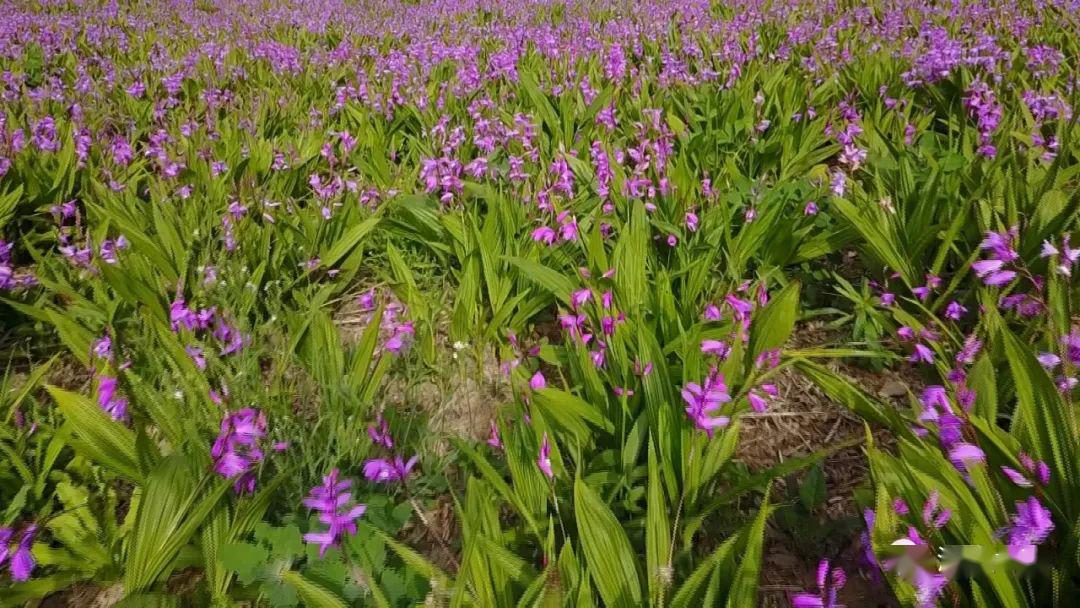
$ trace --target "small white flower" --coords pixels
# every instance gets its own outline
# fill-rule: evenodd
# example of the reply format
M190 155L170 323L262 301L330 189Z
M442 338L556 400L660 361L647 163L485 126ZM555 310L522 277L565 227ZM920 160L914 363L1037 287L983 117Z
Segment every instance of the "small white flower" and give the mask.
M460 341L455 341L452 346L456 351L460 351L468 347L468 344L464 342Z

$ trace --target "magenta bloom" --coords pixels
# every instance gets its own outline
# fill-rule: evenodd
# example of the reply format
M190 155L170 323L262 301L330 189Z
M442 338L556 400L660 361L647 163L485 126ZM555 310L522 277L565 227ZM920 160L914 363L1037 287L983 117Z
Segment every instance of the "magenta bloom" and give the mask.
M767 410L769 399L777 397L778 392L775 385L767 384L759 386L760 391L756 389L748 392L748 401L755 412L761 413Z
M185 345L185 351L195 364L199 370L204 370L206 366L206 361L203 350L201 347L194 345Z
M558 236L555 230L547 226L542 226L535 229L531 234L532 241L541 242L547 245L552 245Z
M245 408L227 415L222 421L220 432L211 449L215 472L228 479L235 479L234 488L235 492L253 491L255 484L254 466L263 460L264 455L258 443L266 434L266 416L254 408Z
M586 288L576 291L571 294L571 305L574 310L578 309L590 300L592 295L591 291Z
M123 422L127 420L127 400L116 395L116 391L118 384L117 378L109 376L99 376L98 381L98 401L101 408L115 420Z
M967 308L955 301L952 301L947 307L945 313L946 317L953 320L958 320L963 317L963 315L967 313Z
M703 316L704 320L709 321L716 321L722 319L722 314L720 309L717 305L713 304L708 304L703 312Z
M1008 551L1010 556L1018 562L1027 565L1034 563L1037 552L1037 546L1043 542L1055 528L1050 511L1043 506L1035 496L1028 498L1026 502L1017 502L1017 513L1012 520L1012 525L1009 529Z
M23 532L15 551L10 551L10 542L15 532L10 528L0 528L0 567L8 563L11 575L13 581L19 582L28 581L36 564L31 550L38 526L31 524Z
M328 548L335 546L344 534L354 535L357 531L355 521L366 511L366 505L358 504L350 507L351 493L344 491L351 486L351 480L338 481L339 471L335 468L323 480L323 484L312 489L308 497L303 500L304 505L319 512L319 521L327 526L326 531L306 533L303 538L306 542L318 544L320 557L324 556Z
M547 386L546 379L541 371L537 371L529 380L529 385L531 389L536 390L542 389Z
M722 404L730 402L731 398L724 380L723 375L718 373L714 368L706 379L703 386L692 382L686 384L681 392L684 402L688 405L685 409L688 417L697 428L704 430L711 437L714 430L725 426L730 422L730 417L713 415L720 408Z
M552 463L550 456L551 452L551 447L546 432L545 432L543 436L537 461L537 464L541 471L549 478L554 478Z
M699 219L696 213L690 212L685 213L685 223L688 230L692 232L696 232L699 226Z
M923 362L930 364L934 363L934 353L930 348L920 343L914 344L914 351L908 360L914 363Z
M977 446L970 443L955 443L949 451L949 458L956 468L962 472L966 472L968 467L974 464L985 464L985 453Z
M501 440L498 427L494 420L492 421L490 427L490 435L486 443L496 449L503 449L503 444Z
M819 564L817 572L817 581L818 590L817 594L805 593L797 594L791 598L793 608L844 608L844 605L838 602L838 591L846 585L846 575L841 568L834 568L830 571L828 559L823 559Z
M726 359L730 353L730 347L725 342L717 340L706 339L701 342L700 349L703 354L711 354L721 359Z
M374 444L383 446L388 449L393 449L394 443L387 421L379 414L376 420L377 427L373 425L368 427L368 434Z
M406 462L400 456L396 456L392 459L372 459L365 462L363 466L363 475L369 481L377 483L387 483L406 479L418 461L419 457L415 455Z

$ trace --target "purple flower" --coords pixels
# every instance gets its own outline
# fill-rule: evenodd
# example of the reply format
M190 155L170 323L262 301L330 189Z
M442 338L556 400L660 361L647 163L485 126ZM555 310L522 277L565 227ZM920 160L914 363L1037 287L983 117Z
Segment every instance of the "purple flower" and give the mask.
M395 481L402 481L407 478L418 461L419 457L414 456L405 462L400 456L396 456L392 459L372 459L365 462L363 466L363 475L369 481L377 483L387 483Z
M539 390L547 387L547 385L545 377L541 371L538 371L530 378L529 383L530 388L534 390Z
M828 559L822 559L818 566L816 579L818 590L817 594L805 593L796 594L791 600L793 608L844 608L844 605L838 602L838 591L846 585L846 575L841 568L834 568L830 571Z
M19 582L28 581L36 565L36 562L31 551L32 546L37 530L37 526L32 524L24 530L17 547L15 551L11 554L9 567L11 574L12 580ZM5 542L5 552L7 543ZM3 560L0 560L1 565Z
M958 470L966 472L969 467L974 464L985 464L985 453L977 446L973 444L960 442L953 445L949 452L949 459Z
M731 348L725 342L717 340L706 339L701 342L700 349L703 354L711 354L723 360L729 356Z
M2 568L7 561L10 555L10 541L14 533L13 529L9 527L0 527L0 568Z
M206 361L203 349L195 345L186 345L185 351L195 364L198 369L202 370L206 368Z
M1020 487L1031 487L1033 484L1020 472L1008 466L1001 466L1001 470L1006 477L1016 485Z
M722 314L720 309L717 305L713 304L708 304L705 308L703 315L703 319L707 321L717 321L722 319Z
M503 444L500 437L498 427L494 420L492 421L490 427L490 433L487 444L496 449L503 449Z
M918 566L914 568L911 582L916 590L916 596L917 608L934 608L937 599L948 583L948 577L939 573L932 573L921 567Z
M319 521L327 526L326 531L306 533L303 539L309 543L319 544L319 557L324 556L328 548L335 546L344 534L354 535L357 531L355 521L366 511L366 505L358 504L350 507L351 493L344 491L351 486L351 480L338 481L339 471L335 468L323 480L323 484L312 489L308 497L303 500L304 505L319 512Z
M1055 528L1050 511L1043 506L1035 496L1028 498L1026 502L1017 502L1017 514L1013 517L1011 526L1008 532L1008 550L1011 557L1018 562L1027 565L1034 563L1037 552L1037 546L1043 542Z
M121 397L115 395L118 384L117 378L110 376L99 376L98 381L98 401L101 408L115 420L123 422L127 420L127 400Z
M699 225L699 219L696 213L690 212L685 213L685 222L687 229L691 232L697 232Z
M688 405L685 409L688 417L697 428L704 430L711 437L714 430L727 425L730 421L730 417L713 415L723 404L732 401L723 377L714 368L706 379L703 386L693 382L687 383L681 392L684 402Z
M547 226L540 226L531 233L532 241L541 242L547 245L553 244L557 237L557 234L555 230Z
M919 362L924 362L930 364L934 364L934 353L930 348L920 343L914 344L914 351L908 360L914 363Z
M576 310L588 302L592 296L592 292L586 288L572 292L570 302L572 308Z
M219 352L223 357L237 352L243 348L247 341L247 338L241 334L239 330L218 318L212 333L213 337L224 343Z
M178 296L170 305L170 325L173 332L179 331L181 326L189 330L194 329L197 323L197 319L195 313L188 308L185 301L182 297Z
M1066 356L1070 364L1075 365L1080 365L1080 332L1074 330L1069 335L1061 337L1060 341L1062 345L1066 347Z
M946 307L945 316L948 318L954 320L960 320L967 312L967 308L955 301L953 301Z
M551 448L546 431L543 436L537 460L537 464L540 469L549 479L554 477L551 458Z
M383 446L388 449L392 449L395 444L391 435L387 421L379 414L376 419L377 427L373 425L368 427L368 434L374 444Z
M266 433L266 419L264 414L254 408L244 408L228 414L223 418L219 434L211 448L211 455L214 460L214 469L220 475L228 479L235 479L234 490L239 493L253 491L255 484L254 466L263 460L264 455L258 444Z
M1059 356L1053 353L1045 352L1037 355L1036 358L1041 366L1048 370L1053 370L1062 362Z
M993 287L998 287L1006 285L1016 279L1017 273L1014 271L1005 270L991 273L983 278L983 281L985 285Z
M940 496L937 490L933 490L924 504L922 512L923 523L936 529L939 529L945 526L951 518L951 510L943 508L939 508L939 502Z

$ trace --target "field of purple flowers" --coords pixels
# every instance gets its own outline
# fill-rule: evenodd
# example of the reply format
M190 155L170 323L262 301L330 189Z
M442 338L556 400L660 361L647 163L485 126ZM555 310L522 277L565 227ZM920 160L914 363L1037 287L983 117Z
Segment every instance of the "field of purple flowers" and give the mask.
M1080 119L1079 0L641 0L0 1L0 606L399 607L713 606L1038 608L1073 605L1080 590L1080 316L1071 274L1080 257ZM823 420L787 410L798 399L815 399ZM841 452L857 474L829 468Z

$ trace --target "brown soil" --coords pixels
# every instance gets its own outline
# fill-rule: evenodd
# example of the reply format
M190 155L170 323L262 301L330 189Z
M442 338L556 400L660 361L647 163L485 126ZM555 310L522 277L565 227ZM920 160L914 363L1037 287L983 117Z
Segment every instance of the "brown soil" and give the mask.
M805 520L811 526L815 520L827 524L861 517L854 499L855 489L866 486L869 473L860 439L865 437L864 422L839 403L835 403L812 383L796 372L785 370L776 380L779 398L771 402L766 413L744 415L736 457L756 472L793 457L804 456L821 449L853 440L859 444L834 452L821 463L828 490L827 501ZM848 572L848 582L839 599L849 606L872 607L897 605L887 588L873 584L858 572L858 533L840 544L838 554L809 556L788 533L772 523L767 530L761 586L761 605L767 607L788 607L792 593L814 590L818 561L825 556ZM869 394L885 400L906 399L907 391L918 391L919 379L907 369L876 372L832 361L828 366L848 377ZM789 346L800 348L828 346L838 341L819 324L809 323L798 328ZM872 429L877 445L892 445L892 437L883 429ZM775 486L778 496L787 496L788 490L782 480Z

